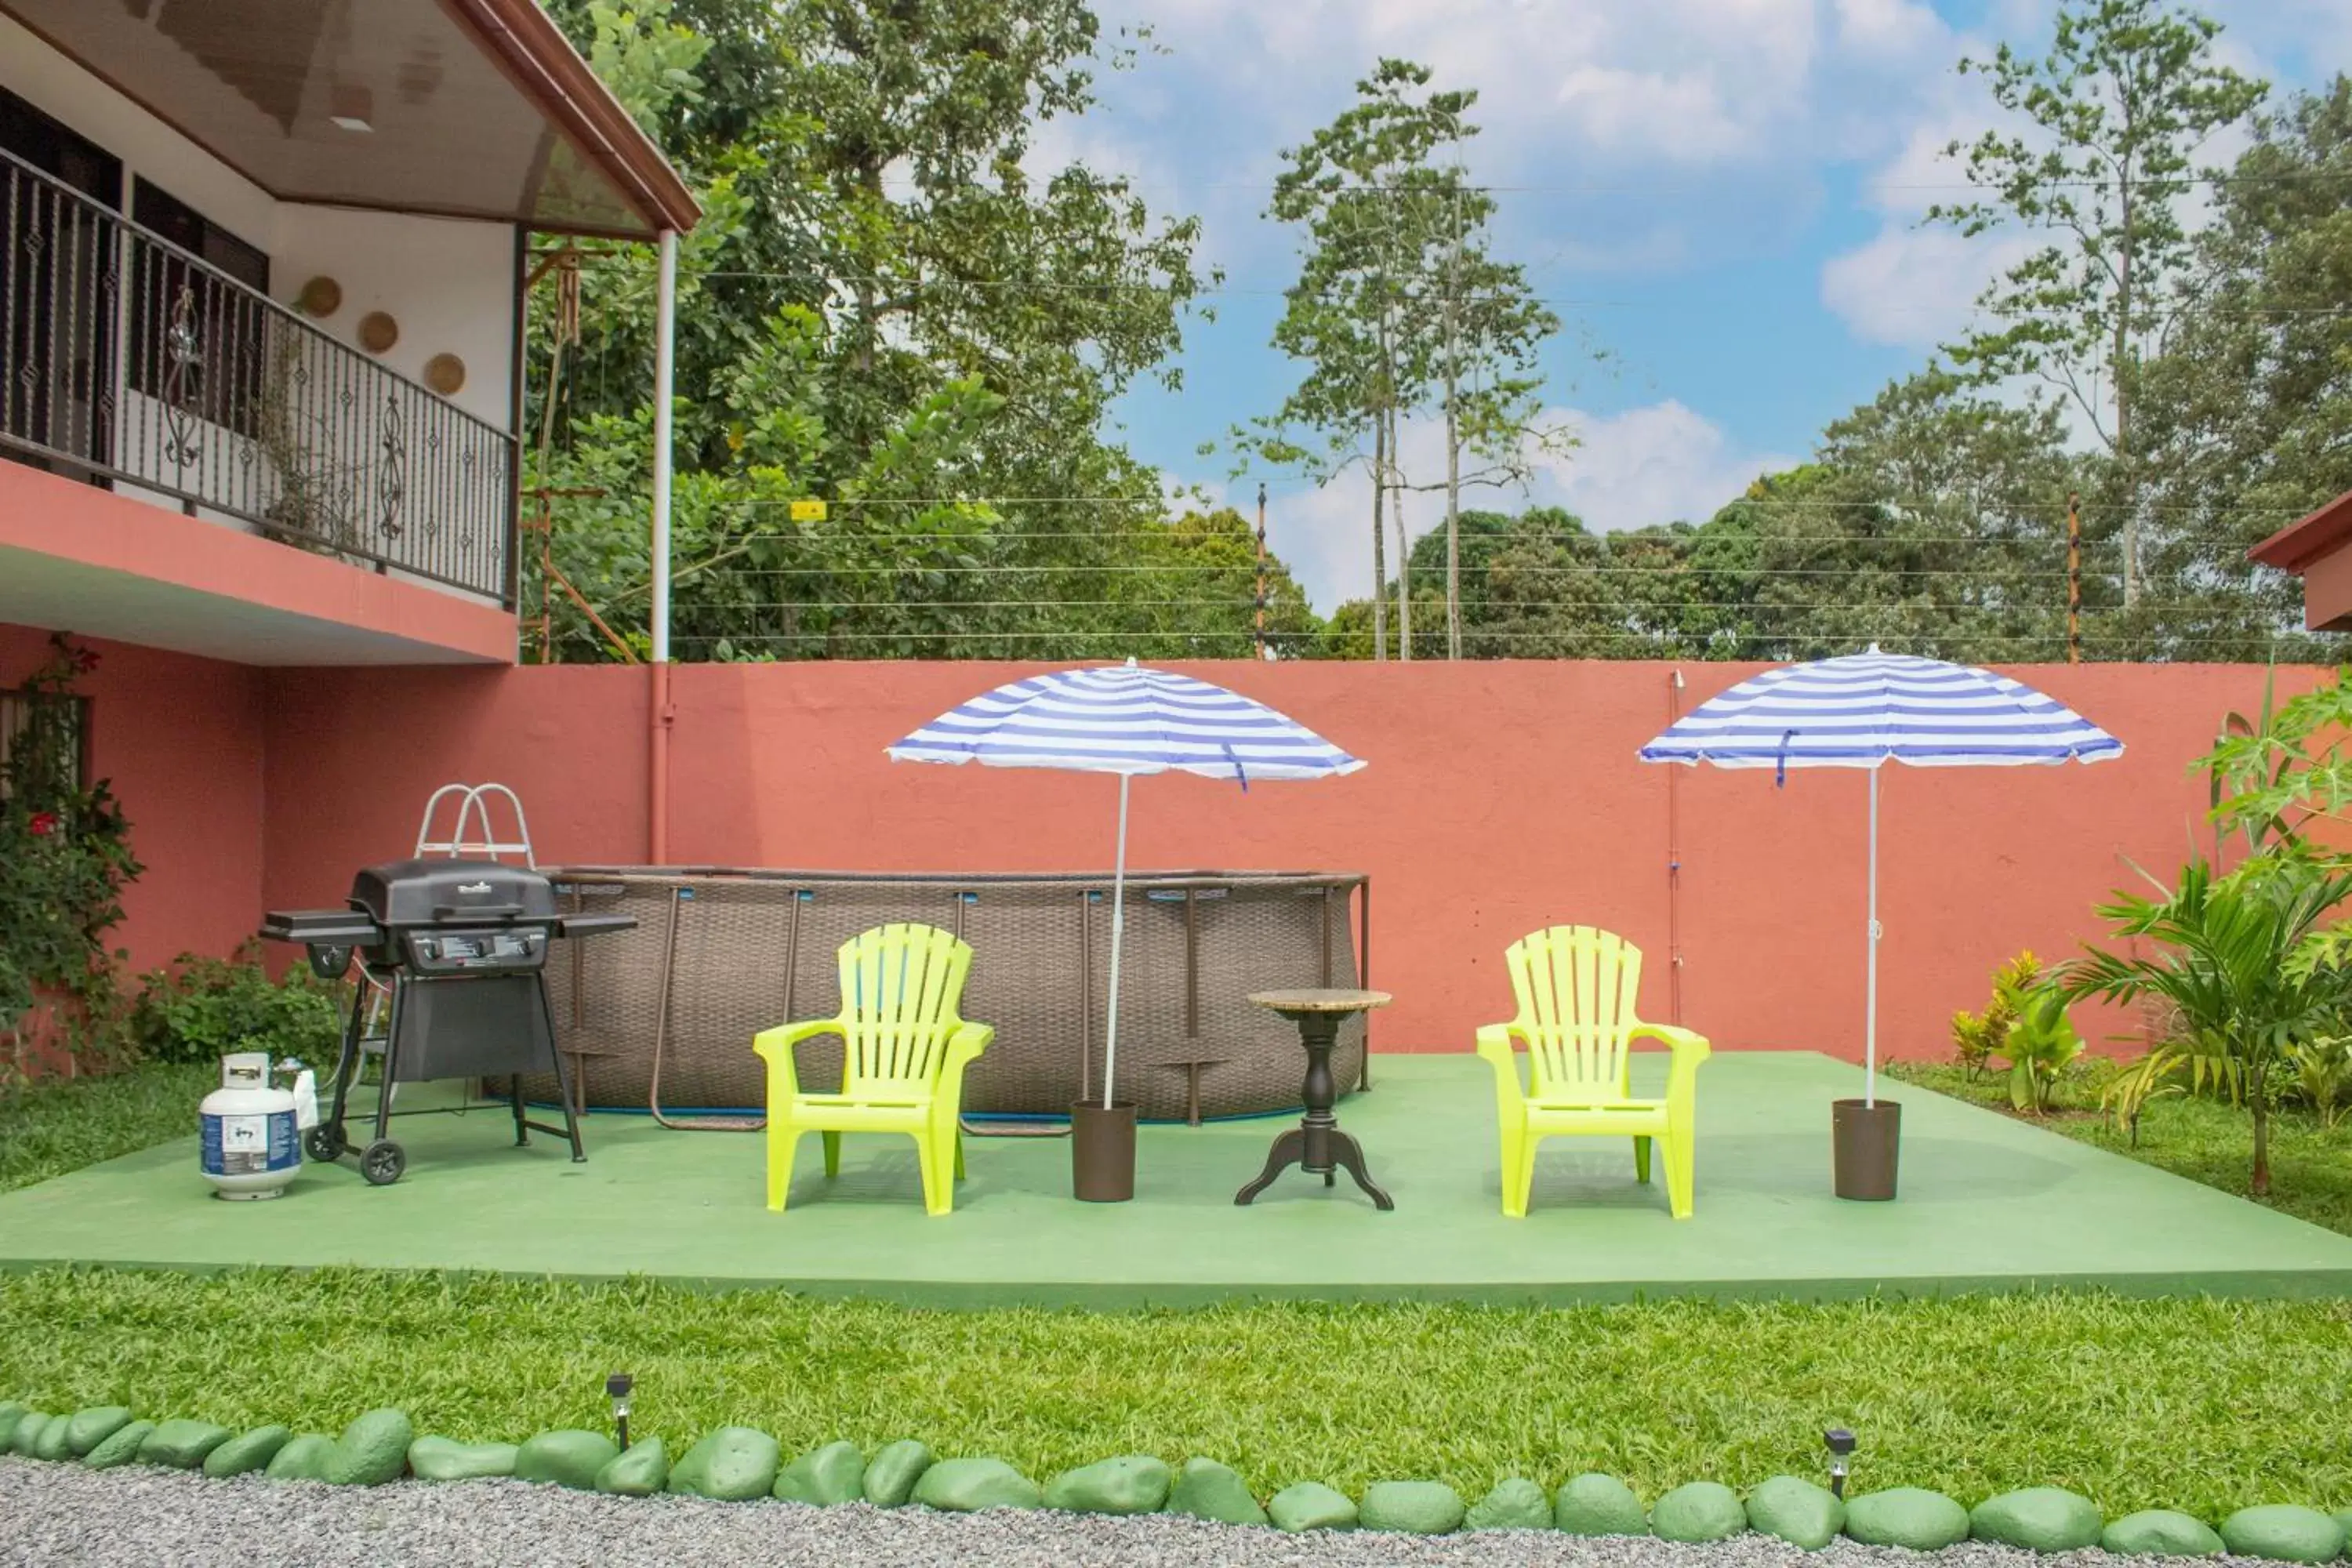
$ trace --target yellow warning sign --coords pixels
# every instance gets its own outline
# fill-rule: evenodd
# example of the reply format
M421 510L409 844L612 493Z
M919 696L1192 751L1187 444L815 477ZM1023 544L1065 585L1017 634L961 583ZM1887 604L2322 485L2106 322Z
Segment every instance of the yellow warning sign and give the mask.
M790 518L796 522L820 522L827 520L827 503L822 500L794 500L790 506Z

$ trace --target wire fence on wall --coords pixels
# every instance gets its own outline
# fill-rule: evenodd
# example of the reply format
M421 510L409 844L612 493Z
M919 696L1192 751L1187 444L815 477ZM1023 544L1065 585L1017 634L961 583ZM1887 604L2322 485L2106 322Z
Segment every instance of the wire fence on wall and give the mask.
M1761 540L1615 537L1534 530L1513 535L1506 556L1464 573L1464 652L1469 658L1784 660L1876 643L1893 649L1979 661L2334 661L2347 653L2341 638L2304 629L2299 585L2292 576L2248 563L2241 542L2171 539L2162 569L2143 575L2141 594L2126 604L2116 540L2084 544L2072 570L2063 540L1797 532ZM850 571L827 562L734 568L699 585L689 570L679 580L673 645L688 659L1196 658L1372 658L1369 606L1360 601L1328 617L1312 613L1297 589L1261 591L1255 563L1125 558L1098 560L1019 559L925 563L919 572ZM1446 637L1442 572L1417 572L1412 578L1412 658L1444 658ZM1103 540L1083 531L1047 531L1006 541L1027 550ZM1402 656L1393 578L1386 588L1388 657Z

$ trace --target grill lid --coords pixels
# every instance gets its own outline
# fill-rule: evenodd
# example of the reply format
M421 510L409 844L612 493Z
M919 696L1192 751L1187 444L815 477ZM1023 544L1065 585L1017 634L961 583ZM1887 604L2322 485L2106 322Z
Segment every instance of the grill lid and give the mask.
M493 861L436 858L403 860L365 868L355 876L349 903L386 927L413 927L443 924L478 924L509 920L542 921L554 920L558 912L550 879L527 868Z

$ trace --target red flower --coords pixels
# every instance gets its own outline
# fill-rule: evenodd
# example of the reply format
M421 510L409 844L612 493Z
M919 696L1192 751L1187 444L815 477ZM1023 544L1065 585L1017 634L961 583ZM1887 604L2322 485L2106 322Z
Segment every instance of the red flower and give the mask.
M100 662L100 657L95 651L86 647L74 649L71 658L73 668L77 672L87 673L95 669Z
M29 831L36 837L47 837L56 832L60 825L60 819L55 812L43 811L33 814L28 820Z

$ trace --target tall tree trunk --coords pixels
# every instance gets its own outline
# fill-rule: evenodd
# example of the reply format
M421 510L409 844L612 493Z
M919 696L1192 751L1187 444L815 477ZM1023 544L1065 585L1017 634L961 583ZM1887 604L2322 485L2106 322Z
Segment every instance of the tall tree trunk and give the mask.
M1375 412L1375 450L1371 468L1372 488L1371 534L1373 572L1372 615L1374 638L1373 660L1383 663L1387 658L1387 592L1384 527L1387 448L1387 431L1384 415Z
M1446 484L1446 576L1445 597L1448 660L1460 660L1463 651L1459 562L1459 515L1461 442L1457 402L1459 377L1457 302L1455 298L1462 238L1459 200L1457 195L1452 250L1449 255L1444 315L1445 342L1444 384L1447 472Z
M1410 572L1410 542L1403 504L1404 489L1395 469L1398 438L1396 408L1392 405L1384 411L1391 470L1383 474L1382 482L1392 488L1390 506L1396 541L1399 646L1401 661L1412 658Z
M1457 416L1454 405L1455 384L1449 357L1446 388L1447 482L1446 489L1446 598L1447 658L1459 661L1463 654L1459 545L1460 449Z
M2130 414L2127 360L2133 305L2133 265L2136 237L2133 230L2133 191L2127 174L2119 193L2122 242L2118 261L2118 302L2110 371L2116 407L2115 454L2123 510L2124 604L2126 610L2137 605L2140 585L2140 521L2136 483L2131 473Z

